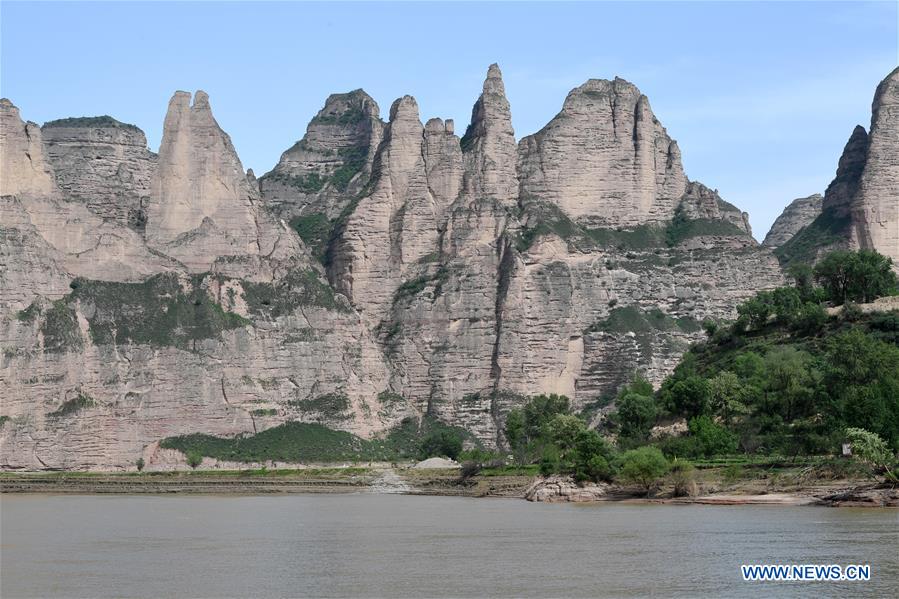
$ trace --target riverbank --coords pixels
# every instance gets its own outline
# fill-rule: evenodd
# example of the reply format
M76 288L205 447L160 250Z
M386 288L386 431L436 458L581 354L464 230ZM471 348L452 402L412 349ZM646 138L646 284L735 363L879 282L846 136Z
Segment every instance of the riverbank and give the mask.
M81 494L224 494L247 495L285 494L364 493L480 497L526 498L549 502L608 502L716 505L775 505L790 506L813 505L866 507L899 507L899 489L878 488L869 481L856 479L806 480L799 473L781 472L772 477L750 473L737 478L726 469L709 469L700 473L693 496L675 497L671 486L661 485L650 497L640 490L616 485L591 485L559 484L558 480L543 482L531 469L490 471L463 478L458 470L379 467L342 467L269 470L216 470L110 473L71 472L15 473L0 473L0 493ZM551 489L540 494L531 492L536 487Z

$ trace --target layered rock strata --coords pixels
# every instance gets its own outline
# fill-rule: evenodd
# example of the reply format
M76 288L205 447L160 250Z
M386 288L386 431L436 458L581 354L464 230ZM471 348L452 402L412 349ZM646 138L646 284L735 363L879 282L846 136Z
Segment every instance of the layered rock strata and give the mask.
M737 304L757 291L784 283L773 249L789 251L829 213L838 232L828 242L878 245L890 243L873 225L890 216L891 161L871 156L892 149L892 78L878 92L871 134L856 130L815 221L798 226L811 210L797 205L764 247L753 240L746 215L703 184L686 178L677 147L636 87L623 80L591 80L569 93L560 113L539 132L516 144L500 69L492 64L461 139L452 120L422 119L414 97L395 100L385 124L374 101L361 90L330 96L298 142L259 180L244 170L230 140L215 121L205 94L176 93L169 108L156 164L134 129L102 120L63 131L23 124L11 103L2 103L3 200L0 206L0 343L3 347L0 468L124 468L164 437L195 432L217 435L252 434L294 419L370 436L387 433L405 417L430 417L468 429L487 446L502 446L504 415L536 393L562 393L594 419L611 407L616 390L639 370L658 384L690 343L703 338L702 321L731 319ZM126 215L135 204L147 212L143 230Z
M779 247L788 241L802 229L810 224L821 214L823 206L823 196L818 193L807 197L795 199L786 207L781 215L775 220L763 241L763 245L770 247Z

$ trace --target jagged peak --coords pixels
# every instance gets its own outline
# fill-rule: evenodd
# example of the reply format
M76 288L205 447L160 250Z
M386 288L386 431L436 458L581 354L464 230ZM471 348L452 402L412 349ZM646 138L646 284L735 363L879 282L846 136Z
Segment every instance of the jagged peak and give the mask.
M419 107L415 98L410 95L405 95L400 98L396 99L393 103L390 110L390 122L401 120L410 120L412 119L419 120Z
M210 109L209 99L209 95L205 91L201 90L197 90L194 95L192 109Z
M322 109L317 113L312 122L317 123L332 124L329 122L337 119L339 124L348 124L339 122L340 117L354 111L361 111L361 115L375 119L380 119L380 108L376 101L367 93L360 88L347 92L335 93L328 96ZM348 120L355 122L355 118Z
M497 63L493 63L488 68L487 76L483 85L483 94L490 94L505 95L505 89L501 70Z

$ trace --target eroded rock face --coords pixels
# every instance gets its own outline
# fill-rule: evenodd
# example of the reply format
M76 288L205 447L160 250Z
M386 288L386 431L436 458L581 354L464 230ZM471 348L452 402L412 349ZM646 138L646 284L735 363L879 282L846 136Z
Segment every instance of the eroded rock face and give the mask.
M511 113L500 69L496 63L489 67L482 93L472 109L471 123L461 141L461 145L465 155L465 171L464 186L466 194L473 198L485 198L498 201L507 206L514 206L518 193L517 164L517 147L511 122Z
M165 120L156 174L153 178L147 215L146 238L150 248L196 273L213 270L232 276L269 279L277 274L278 263L303 253L299 239L261 207L258 187L250 183L228 135L219 126L212 114L207 93L200 91L196 92L192 105L189 93L179 91L171 98Z
M71 198L83 201L91 211L104 219L127 225L139 231L143 230L146 220L146 209L149 198L151 182L156 168L156 155L148 149L145 135L139 128L108 117L94 117L56 120L46 123L41 130L46 156L51 165L58 187Z
M752 240L746 215L682 172L679 151L636 87L622 80L592 80L570 93L561 113L540 132L516 145L500 70L492 65L461 141L452 121L422 120L415 99L407 95L394 102L385 125L373 100L360 90L331 96L298 143L261 179L244 172L231 142L213 119L206 94L176 93L169 107L156 169L151 171L145 235L123 220L110 200L120 188L137 197L138 183L99 185L96 173L118 171L133 162L139 139L126 149L91 131L55 139L60 172L4 156L22 194L4 196L0 209L0 251L14 266L0 272L0 343L4 347L0 384L11 390L9 419L0 430L0 466L10 468L111 468L128 466L162 437L193 432L221 435L251 434L290 420L313 421L366 436L383 433L407 416L430 416L468 429L489 445L502 446L504 415L536 393L564 393L578 409L602 404L639 369L658 384L690 343L702 337L701 320L730 318L743 298L784 281L773 252ZM80 163L88 148L110 146L98 163ZM31 148L22 134L16 148Z
M874 97L870 133L861 126L856 126L839 160L836 176L825 192L821 214L804 229L778 249L778 255L785 264L794 261L813 262L833 249L870 249L892 258L895 266L899 257L899 157L899 69L896 69L879 84Z
M519 145L519 157L522 195L539 197L556 205L577 222L597 227L628 227L670 220L685 190L686 182L679 149L653 114L647 98L632 84L617 77L614 81L592 79L570 92L560 113L538 133L524 138Z
M336 219L351 199L362 190L370 177L372 161L383 135L384 123L380 120L378 104L367 94L360 89L347 93L330 95L320 112L310 122L304 137L284 153L275 168L260 179L261 190L267 202L282 219L289 220L300 216L321 215L328 220Z
M56 191L51 169L44 158L40 128L34 123L21 121L18 108L5 98L0 100L0 196L17 195L49 196Z
M779 247L788 241L803 228L810 224L821 214L823 205L823 197L820 193L806 197L793 200L773 223L762 244L769 247Z
M872 118L865 165L857 193L852 205L853 237L862 248L875 250L893 259L894 264L899 264L899 67L881 82L876 91L872 108Z

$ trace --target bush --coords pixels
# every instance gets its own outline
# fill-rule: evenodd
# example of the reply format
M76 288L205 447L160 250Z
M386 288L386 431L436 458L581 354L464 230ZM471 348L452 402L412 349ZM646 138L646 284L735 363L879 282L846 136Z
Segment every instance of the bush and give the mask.
M460 434L454 431L448 430L437 430L427 434L421 443L421 454L423 458L427 458L437 456L443 456L454 460L458 457L462 450L463 440Z
M628 451L623 454L620 475L624 481L638 485L648 492L657 484L658 480L666 474L669 468L668 462L658 447L647 446Z
M857 252L838 251L832 252L817 264L814 270L814 278L826 292L828 300L838 305L848 301L863 302L870 302L878 298L895 292L897 283L896 275L892 269L892 260L872 250L861 250Z
M737 437L723 426L716 424L709 416L699 416L690 420L688 424L690 435L695 438L698 450L702 456L708 457L731 454L737 451L738 443Z
M629 392L617 399L617 420L620 427L620 434L625 437L639 439L645 439L648 435L655 422L657 414L656 402L652 396L641 395L633 392Z
M694 496L698 494L698 487L695 478L695 469L690 462L675 459L671 466L670 475L673 486L673 493L674 497L683 497Z
M860 428L847 428L845 434L851 445L854 457L872 468L872 476L881 471L887 479L894 483L899 483L899 478L894 470L894 466L896 461L895 456L889 449L886 443L876 434Z
M145 462L143 458L141 456L136 462L136 467L139 472L143 470L145 466Z
M192 450L186 454L187 464L193 469L195 469L202 463L203 457L198 451Z

